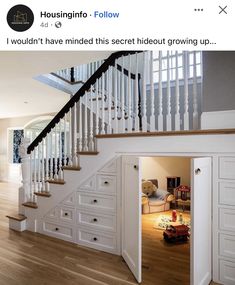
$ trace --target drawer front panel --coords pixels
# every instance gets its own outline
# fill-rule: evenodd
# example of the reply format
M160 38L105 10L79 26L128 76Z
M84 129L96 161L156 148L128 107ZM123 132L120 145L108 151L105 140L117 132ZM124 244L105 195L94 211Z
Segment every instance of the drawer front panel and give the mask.
M98 249L107 251L108 252L115 252L116 250L116 238L113 236L104 234L100 232L91 231L86 229L78 229L78 243L83 245Z
M235 206L235 183L224 182L220 182L222 183L219 183L219 203L222 204L228 205Z
M59 210L59 217L61 221L66 222L74 223L75 221L75 210L73 209L68 208L64 207L60 207Z
M77 198L77 203L78 207L82 208L91 209L95 210L110 211L114 212L116 209L116 198L111 196L107 196L97 195L87 194L79 192L78 191Z
M220 271L219 269L220 276L220 280L224 283L222 284L230 285L234 285L235 283L235 263L223 260L220 260L219 267L220 265Z
M116 194L116 178L117 177L113 176L97 175L97 192L99 192L107 194L112 194L112 195Z
M88 226L98 230L103 230L112 231L112 232L116 231L116 216L109 215L105 215L94 213L88 213L80 211L78 211L77 214L77 223L84 226Z
M219 178L224 179L234 179L235 181L235 157L220 157L219 160Z
M222 208L219 211L219 225L221 230L230 231L235 232L235 210L230 209L226 209Z
M72 241L74 240L74 232L72 227L62 226L55 223L47 222L49 221L44 221L43 224L43 232L46 234L50 235L54 237L56 237L67 240Z
M235 236L220 234L219 237L219 247L220 255L235 259Z

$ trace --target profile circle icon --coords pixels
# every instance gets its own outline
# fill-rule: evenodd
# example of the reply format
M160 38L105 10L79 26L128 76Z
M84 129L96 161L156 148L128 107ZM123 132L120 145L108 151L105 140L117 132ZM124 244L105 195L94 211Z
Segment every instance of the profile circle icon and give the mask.
M14 5L9 11L7 15L7 22L11 29L18 32L23 32L27 30L33 25L34 19L34 15L31 9L28 7L24 5Z

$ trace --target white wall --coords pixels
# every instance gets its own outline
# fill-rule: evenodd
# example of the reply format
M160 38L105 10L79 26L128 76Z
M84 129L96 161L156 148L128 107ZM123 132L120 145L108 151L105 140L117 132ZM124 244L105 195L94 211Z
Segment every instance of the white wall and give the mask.
M24 127L27 123L36 118L40 116L40 115L36 116L31 116L14 118L4 119L0 119L0 181L2 181L17 182L15 183L21 182L21 173L20 164L13 164L9 163L8 159L10 150L8 149L9 141L11 138L8 137L8 129L20 129Z
M159 188L163 189L167 189L167 181L166 177L169 176L179 176L181 179L181 184L186 185L190 185L190 158L174 157L145 157L143 158L142 159L142 178L145 179L158 179L159 184Z

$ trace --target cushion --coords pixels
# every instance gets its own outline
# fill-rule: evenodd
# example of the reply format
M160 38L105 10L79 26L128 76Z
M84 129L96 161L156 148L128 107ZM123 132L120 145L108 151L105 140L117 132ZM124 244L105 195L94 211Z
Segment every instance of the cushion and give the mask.
M161 189L157 189L155 196L157 199L161 200L165 200L166 196L170 194L167 190Z
M161 200L160 200L157 198L149 198L149 206L160 206L165 204L165 201Z

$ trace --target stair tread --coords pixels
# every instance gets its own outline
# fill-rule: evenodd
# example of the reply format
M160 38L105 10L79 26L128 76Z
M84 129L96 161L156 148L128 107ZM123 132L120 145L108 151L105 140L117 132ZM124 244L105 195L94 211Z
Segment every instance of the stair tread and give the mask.
M35 195L43 197L51 197L51 194L48 192L42 191L44 192L34 192Z
M18 221L22 221L26 219L27 219L27 217L21 214L14 214L10 215L5 216L10 219Z
M62 185L65 184L65 181L60 179L52 179L54 180L50 179L45 181L51 184L58 184Z
M97 151L78 151L77 154L82 155L97 155L100 153Z
M63 166L62 168L63 170L67 170L80 171L81 169L81 167L79 166Z
M26 202L22 204L23 206L31 208L37 209L38 207L37 203L33 202Z

